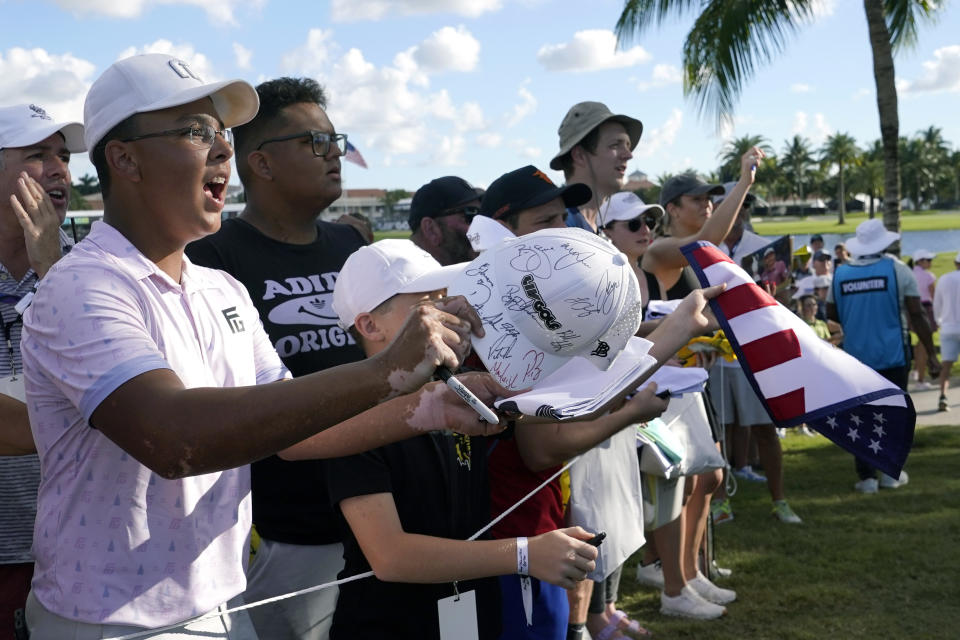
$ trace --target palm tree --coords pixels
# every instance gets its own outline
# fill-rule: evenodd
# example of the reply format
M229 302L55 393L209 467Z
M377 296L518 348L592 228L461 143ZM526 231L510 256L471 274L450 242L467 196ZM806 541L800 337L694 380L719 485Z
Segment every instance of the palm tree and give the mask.
M800 200L804 199L805 193L804 188L808 181L808 176L816 161L810 146L810 141L800 135L796 135L790 140L785 142L785 146L780 160L780 164L791 186L792 191Z
M844 172L845 168L856 162L860 152L853 137L845 133L838 132L828 137L820 151L822 162L827 165L838 165L838 189L839 209L838 224L844 224L846 211L845 206L846 198L844 178Z
M753 147L759 147L768 155L772 154L772 149L766 139L761 135L745 135L725 143L719 155L721 162L719 173L720 183L739 179L741 159L744 154Z
M625 0L624 9L616 25L618 41L625 44L651 26L694 11L698 14L683 46L684 93L694 100L701 114L708 111L714 114L718 125L730 118L745 82L750 79L758 65L768 62L785 47L787 37L811 20L817 0L698 0ZM899 231L900 219L899 201L900 197L898 150L899 125L892 49L911 45L916 41L918 25L922 19L931 18L944 4L935 0L863 0L873 58L879 117L883 142L885 174L884 223L890 230Z

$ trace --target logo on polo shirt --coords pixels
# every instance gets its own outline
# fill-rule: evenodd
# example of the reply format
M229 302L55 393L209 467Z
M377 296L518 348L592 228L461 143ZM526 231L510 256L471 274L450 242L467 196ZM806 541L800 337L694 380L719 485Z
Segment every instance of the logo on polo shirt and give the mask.
M229 327L230 327L232 333L244 332L244 324L236 310L236 306L222 309L221 312L225 318Z

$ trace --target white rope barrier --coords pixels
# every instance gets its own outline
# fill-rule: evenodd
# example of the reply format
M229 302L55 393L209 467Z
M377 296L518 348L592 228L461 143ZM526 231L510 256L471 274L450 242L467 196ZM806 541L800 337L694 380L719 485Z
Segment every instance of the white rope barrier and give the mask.
M310 587L221 611L216 611L172 625L160 628L147 630L114 638L114 640L134 640L148 637L214 618L226 616L233 613L258 607L320 590L374 576L373 570L341 579ZM579 460L581 456L577 456L569 461L550 477L482 528L467 539L467 541L474 541L537 493L552 482Z

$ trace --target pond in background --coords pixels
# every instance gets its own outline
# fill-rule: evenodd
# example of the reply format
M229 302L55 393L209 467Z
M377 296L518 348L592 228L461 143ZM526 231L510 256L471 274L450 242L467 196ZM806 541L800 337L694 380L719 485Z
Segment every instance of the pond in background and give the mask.
M921 248L935 253L960 251L960 229L952 229L950 230L911 231L901 232L901 255L905 258ZM832 257L834 246L840 242L845 242L854 237L855 233L839 234L823 233L824 248ZM793 241L794 250L809 243L810 234L793 234ZM780 236L764 236L772 239Z

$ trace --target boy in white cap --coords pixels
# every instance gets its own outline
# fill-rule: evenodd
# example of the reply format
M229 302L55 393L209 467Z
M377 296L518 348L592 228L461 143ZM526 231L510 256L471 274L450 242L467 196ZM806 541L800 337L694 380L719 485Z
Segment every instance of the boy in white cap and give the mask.
M55 122L39 105L19 104L0 108L0 329L7 348L0 348L0 421L4 433L0 441L0 456L35 452L24 399L20 338L23 313L37 283L69 247L69 240L60 229L69 201L71 180L69 168L71 153L84 151L82 124ZM36 455L0 458L0 589L0 629L13 630L16 616L22 617L33 569L31 548L40 466Z
M461 594L474 590L480 639L500 636L499 587L495 575L517 573L517 541L465 541L490 521L485 439L435 431L353 456L325 461L331 498L348 524L341 579L374 569L376 577L342 585L330 638L439 637L437 601L455 595L452 582L456 580ZM443 268L431 255L408 240L388 239L360 249L345 262L335 288L333 304L342 326L348 327L369 357L381 352L396 337L410 308L422 301L440 298L447 284L463 267ZM582 541L593 535L576 527L529 538L530 575L568 588L592 570L597 550ZM307 458L324 454L309 439L280 454L284 457Z
M940 366L933 347L930 327L922 309L917 282L908 266L884 251L901 235L887 230L880 219L869 219L857 226L856 236L845 244L852 258L837 267L827 298L827 318L840 322L844 333L843 349L906 391L910 366L909 328L911 325L930 356L931 367ZM897 488L909 480L905 471L896 479L882 473L878 481L876 469L855 457L856 469L859 479L854 488L861 493L876 493L879 488Z
M29 416L43 466L34 539L36 565L26 620L37 638L116 635L175 624L169 635L160 628L153 637L255 638L247 616L192 618L220 610L245 587L244 569L250 524L249 471L247 464L341 422L327 433L331 455L344 455L417 433L405 416L424 410L433 422L418 427L490 431L456 395L435 384L420 388L439 364L457 367L469 346L470 323L480 324L462 300L418 307L394 344L379 357L272 385L289 376L263 330L256 311L242 285L224 273L195 266L182 254L186 243L218 229L233 155L228 128L249 121L259 105L254 88L242 80L204 84L183 61L157 53L117 61L94 82L85 101L85 138L103 190L106 214L79 245L47 274L24 318L23 346ZM504 391L487 377L470 380L484 402Z

